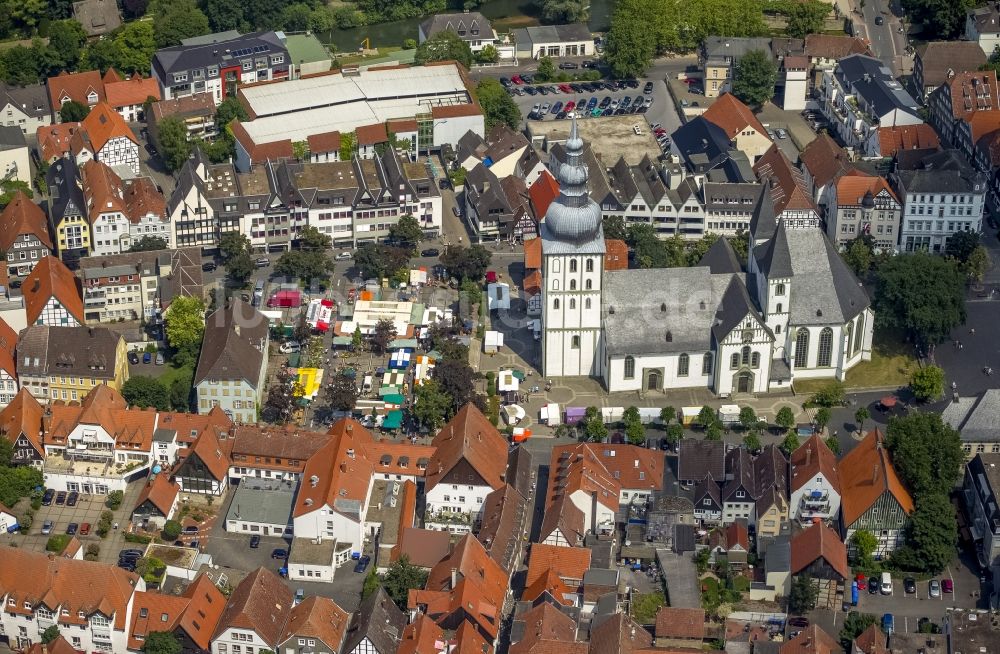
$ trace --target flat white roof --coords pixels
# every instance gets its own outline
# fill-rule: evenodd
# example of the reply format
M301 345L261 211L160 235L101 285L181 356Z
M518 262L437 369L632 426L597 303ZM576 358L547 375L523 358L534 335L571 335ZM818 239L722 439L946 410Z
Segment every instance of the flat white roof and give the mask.
M257 144L286 139L300 141L311 135L333 131L350 132L360 126L381 123L391 119L412 118L419 113L428 113L433 106L471 103L468 90L455 64L382 70L366 70L357 75L334 74L240 89L243 97L257 118L242 125Z

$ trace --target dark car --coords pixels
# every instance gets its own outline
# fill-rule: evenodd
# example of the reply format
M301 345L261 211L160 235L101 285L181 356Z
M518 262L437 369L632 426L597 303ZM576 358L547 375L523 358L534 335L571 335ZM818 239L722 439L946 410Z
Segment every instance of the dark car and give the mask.
M195 548L195 549L199 548L200 545L199 540L195 539L195 540L190 541L189 546L191 548Z
M581 62L581 67L588 69L596 69L597 65L595 61L587 59Z
M174 546L179 547L184 547L184 544L182 540L175 540L173 543Z
M9 284L9 288L16 289L21 288L22 284L22 280L12 280Z
M275 548L271 554L271 559L287 559L288 555L288 551L282 548Z
M634 79L629 79L625 81L625 83L628 87L629 88L634 89L638 89L639 88L639 84L638 80Z
M520 76L524 83L527 84L531 84L533 81L533 76L529 74L521 74Z
M129 352L127 356L128 356L128 360L130 364L135 365L139 363L139 355L135 352Z
M73 491L68 494L66 502L67 506L76 506L79 498L79 492Z
M530 96L535 96L538 92L534 87L530 86L525 86L524 89L525 93L526 93Z
M66 535L75 535L78 530L78 523L71 523L67 526Z
M564 70L569 70L578 69L579 65L573 62L561 62L558 67Z
M354 573L364 573L371 561L371 556L365 555L359 558L354 568Z
M789 618L788 623L789 626L796 627L802 629L809 627L809 620L805 617L799 616Z
M905 593L910 594L916 593L916 583L914 578L910 577L906 577L904 580L904 589Z
M436 248L428 248L421 251L421 257L436 257L440 255L440 251Z
M439 189L443 190L452 188L451 187L450 179L449 181L446 177L439 180Z
M184 527L183 532L186 534L191 534L198 533L200 529L197 525L191 525Z
M260 542L260 536L255 534L251 536L249 544L250 548L255 549L259 548Z
M52 503L56 492L52 489L46 489L43 495L42 501L42 505L46 506L50 506Z
M500 76L499 81L504 87L509 87L512 83L510 79L506 77L501 77Z
M648 94L646 95L652 94L654 87L653 82L650 81L645 84L643 90L644 94Z
M881 16L876 16L875 19L875 24L880 26L884 24L884 18Z
M202 270L205 272L211 272L216 270L218 266L215 262L207 262L202 265Z
M877 578L873 576L868 579L868 590L869 594L879 594L879 582Z
M55 500L55 504L60 506L64 505L68 494L64 491L59 491L56 495Z
M156 156L158 154L156 149L152 144L148 143L144 146L147 152L152 156Z
M610 96L605 96L599 103L600 108L605 109L610 106L613 100Z
M148 364L152 362L152 354L146 351L143 355L142 360L144 364Z

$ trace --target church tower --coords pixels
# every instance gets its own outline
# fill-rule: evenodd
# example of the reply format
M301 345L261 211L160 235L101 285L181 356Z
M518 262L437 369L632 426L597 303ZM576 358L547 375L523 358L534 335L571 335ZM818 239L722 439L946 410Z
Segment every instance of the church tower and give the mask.
M542 327L542 372L545 377L597 376L603 375L603 366L598 356L601 333L601 296L605 248L600 207L590 198L588 190L588 170L583 161L584 146L574 117L563 161L552 160L550 167L560 186L560 194L549 206L541 226L543 294Z

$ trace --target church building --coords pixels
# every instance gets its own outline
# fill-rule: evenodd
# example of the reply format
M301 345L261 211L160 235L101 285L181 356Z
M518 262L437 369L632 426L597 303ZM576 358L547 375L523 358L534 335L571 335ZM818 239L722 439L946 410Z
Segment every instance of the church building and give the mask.
M765 192L751 223L750 254L746 273L728 242L720 238L695 267L604 271L605 245L600 208L588 194L588 169L583 159L584 145L574 121L562 160L552 159L552 171L560 185L560 196L550 204L540 226L542 293L542 371L545 377L593 377L601 379L609 392L638 391L642 393L688 388L706 388L721 396L787 390L795 378L834 378L843 380L848 369L871 356L874 316L866 293L824 233L814 210L811 220L787 221L777 214L769 194Z

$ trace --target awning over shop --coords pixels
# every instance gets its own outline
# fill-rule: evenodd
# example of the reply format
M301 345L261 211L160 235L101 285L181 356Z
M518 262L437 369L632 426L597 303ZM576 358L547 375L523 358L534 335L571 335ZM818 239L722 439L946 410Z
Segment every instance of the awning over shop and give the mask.
M396 429L400 428L402 423L403 413L401 410L393 410L386 415L381 425L383 429Z

